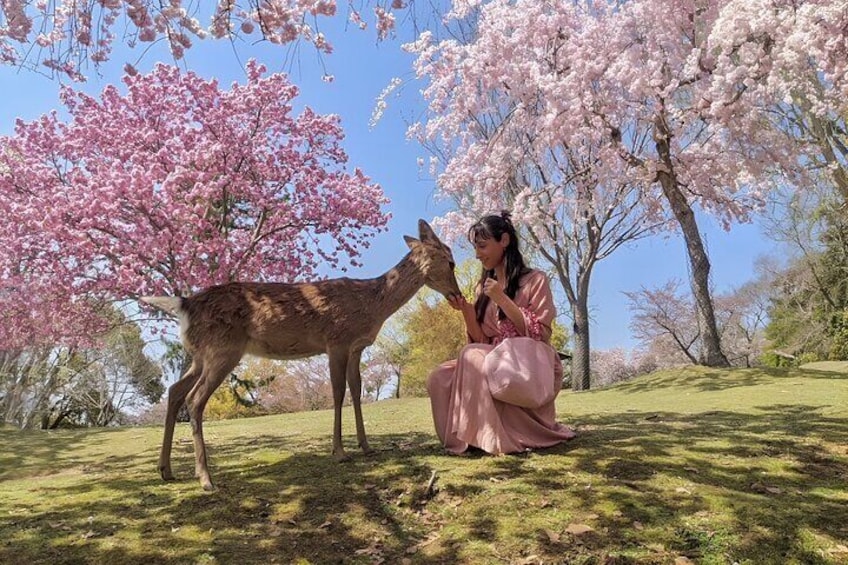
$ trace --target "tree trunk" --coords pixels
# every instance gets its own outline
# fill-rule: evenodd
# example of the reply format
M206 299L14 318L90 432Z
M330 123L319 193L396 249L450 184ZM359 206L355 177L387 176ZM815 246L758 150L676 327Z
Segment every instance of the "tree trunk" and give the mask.
M655 119L654 140L660 161L657 176L664 194L683 233L691 268L690 281L697 308L699 326L702 343L699 359L700 364L712 367L730 367L729 362L721 350L719 337L709 286L710 263L700 234L693 210L681 190L674 172L669 143L669 133L661 114Z
M578 292L577 298L572 305L572 313L574 322L573 329L573 341L574 347L571 367L572 391L590 390L590 347L588 302L586 294Z
M709 285L710 263L692 210L671 175L660 173L659 177L665 196L669 200L674 215L680 226L684 236L691 269L690 282L697 309L702 345L699 356L699 363L711 367L726 367L731 366L721 350L720 342Z

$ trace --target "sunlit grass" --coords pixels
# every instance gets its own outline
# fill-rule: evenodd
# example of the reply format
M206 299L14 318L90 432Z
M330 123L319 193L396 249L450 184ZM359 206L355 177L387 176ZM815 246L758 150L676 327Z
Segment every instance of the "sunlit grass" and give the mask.
M653 374L606 390L561 394L557 403L561 421L578 425L578 439L548 450L516 456L446 457L435 440L427 399L387 400L365 407L366 429L377 454L366 458L355 447L352 409L345 409L345 442L353 460L339 465L330 457L332 413L328 411L208 423L205 428L216 492L205 494L193 476L193 452L188 425L177 426L173 459L177 482L163 483L156 473L161 427L106 430L4 432L0 437L0 563L475 563L672 564L685 557L697 564L835 564L848 562L848 377L831 367L794 370L715 370L690 368ZM426 489L435 471L435 493Z

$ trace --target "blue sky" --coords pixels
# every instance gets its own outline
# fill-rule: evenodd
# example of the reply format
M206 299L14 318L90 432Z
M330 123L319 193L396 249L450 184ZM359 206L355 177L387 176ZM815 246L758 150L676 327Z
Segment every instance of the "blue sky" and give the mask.
M223 86L243 78L241 63L254 56L272 71L286 71L301 89L300 102L321 113L339 113L346 133L345 146L352 166L358 166L382 186L391 201L388 208L392 215L388 231L378 235L363 256L364 267L349 269L346 275L359 278L374 277L386 271L406 253L403 234L415 235L418 217L429 221L449 210L449 203L435 201L433 180L422 177L416 162L419 156L426 156L422 149L405 138L406 122L420 117L423 105L417 95L419 86L411 82L398 95L389 98L390 106L374 129L369 126L376 98L393 77L412 80L412 57L402 52L398 40L377 43L373 30L345 29L343 17L321 24L337 50L319 60L312 48L304 44L296 54L290 48L263 44L234 46L226 42L200 41L189 51L183 64L205 77L217 77ZM687 263L683 241L678 235L656 237L622 249L596 266L590 300L593 349L636 346L630 334L627 302L622 293L660 285L672 278L687 280ZM753 261L761 254L774 251L756 224L737 226L726 233L708 218L701 217L701 226L713 266L712 276L716 292L728 291L750 279ZM30 120L58 107L58 80L0 65L0 134L11 134L15 118ZM89 71L89 82L79 87L90 93L98 93L106 84L119 82L127 55L134 64L140 52L116 49L113 59L102 65L99 76ZM174 63L165 50L153 48L135 64L144 73L159 60ZM559 321L568 324L566 304L562 301ZM321 78L325 71L336 79L326 84ZM458 258L469 253L468 249L455 248Z

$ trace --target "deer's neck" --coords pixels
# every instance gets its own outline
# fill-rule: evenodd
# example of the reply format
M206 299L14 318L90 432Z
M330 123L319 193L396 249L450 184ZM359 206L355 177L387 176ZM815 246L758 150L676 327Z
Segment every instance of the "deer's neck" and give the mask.
M398 264L378 279L377 304L387 318L409 301L424 284L424 275L420 268L414 261L411 253L405 256Z

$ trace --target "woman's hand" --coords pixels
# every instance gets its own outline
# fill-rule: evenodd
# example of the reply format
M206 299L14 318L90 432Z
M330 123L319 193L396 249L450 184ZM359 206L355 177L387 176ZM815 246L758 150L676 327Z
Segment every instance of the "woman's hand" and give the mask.
M450 306L454 309L459 311L463 311L471 306L467 301L463 295L457 294L458 295L453 295L447 298Z
M503 288L498 281L492 278L489 278L484 281L483 288L483 293L498 305L502 306L506 297Z

